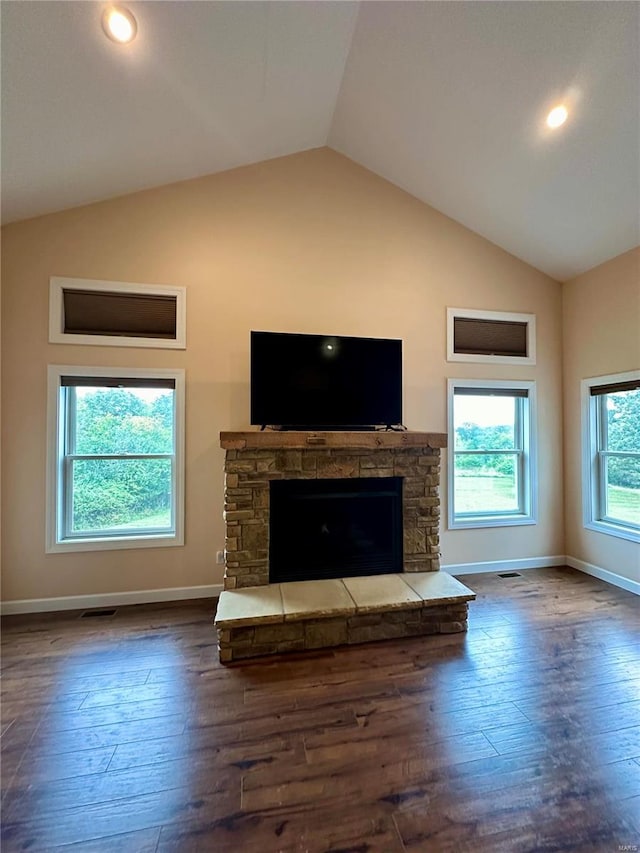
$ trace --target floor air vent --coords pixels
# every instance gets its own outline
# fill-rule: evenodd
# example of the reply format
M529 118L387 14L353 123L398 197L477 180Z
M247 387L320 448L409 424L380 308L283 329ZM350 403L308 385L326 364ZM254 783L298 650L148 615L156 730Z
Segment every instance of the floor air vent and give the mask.
M116 613L116 609L99 609L95 610L90 610L86 611L81 614L81 618L98 617L105 617L114 616Z
M519 577L523 576L520 573L516 572L506 572L504 573L500 573L497 575L501 578L510 578Z

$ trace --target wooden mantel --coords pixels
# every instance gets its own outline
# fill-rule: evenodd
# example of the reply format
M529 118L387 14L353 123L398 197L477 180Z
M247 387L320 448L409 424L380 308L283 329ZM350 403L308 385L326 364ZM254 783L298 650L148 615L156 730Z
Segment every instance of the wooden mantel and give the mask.
M263 431L220 432L220 446L227 450L310 449L327 448L380 450L403 447L412 448L429 448L438 449L447 447L447 435L443 433L429 433L413 431L306 431L267 430Z

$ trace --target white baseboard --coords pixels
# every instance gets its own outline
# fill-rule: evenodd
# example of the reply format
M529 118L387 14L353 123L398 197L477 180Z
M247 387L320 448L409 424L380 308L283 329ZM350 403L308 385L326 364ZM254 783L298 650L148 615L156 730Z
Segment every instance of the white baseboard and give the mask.
M640 583L567 555L557 555L546 557L521 559L473 563L442 565L441 569L453 575L459 575L492 572L518 571L526 569L552 567L565 565L591 575L608 583L640 596Z
M640 582L634 581L612 572L570 556L565 556L565 564L572 568L579 570L620 588L624 589L637 595L640 595Z
M126 592L21 600L5 601L0 604L0 614L5 615L97 608L182 600L218 597L222 589L222 584L214 584L188 587L145 590Z
M222 584L213 584L180 588L172 588L50 598L7 601L0 603L0 614L7 615L74 610L194 599L217 598L223 590ZM452 575L513 571L566 565L640 596L640 583L621 576L573 557L564 555L553 556L472 563L441 565L441 569Z
M563 555L509 560L442 565L441 569L453 575L470 574L493 572L518 571L526 569L542 568L566 565L567 558Z

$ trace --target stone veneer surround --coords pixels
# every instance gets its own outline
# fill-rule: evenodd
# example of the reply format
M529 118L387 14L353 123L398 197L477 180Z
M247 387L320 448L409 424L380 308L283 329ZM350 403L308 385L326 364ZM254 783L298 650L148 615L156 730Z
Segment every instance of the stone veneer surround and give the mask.
M224 590L267 585L269 581L269 482L274 479L313 478L403 477L403 524L404 572L439 571L439 515L440 448L447 446L444 434L401 432L261 432L221 433L221 446L226 449L225 470L225 521L226 529Z

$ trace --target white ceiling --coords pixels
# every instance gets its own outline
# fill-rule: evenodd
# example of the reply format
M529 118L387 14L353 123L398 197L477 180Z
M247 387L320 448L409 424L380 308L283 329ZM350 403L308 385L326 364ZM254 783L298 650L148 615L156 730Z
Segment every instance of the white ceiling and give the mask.
M639 4L619 2L436 2L400 4L368 3L358 19L328 144L553 277L563 280L640 243L640 119ZM560 101L570 106L571 115L565 126L551 133L544 124L548 110Z
M357 4L314 2L126 2L138 20L138 37L130 46L117 45L104 38L100 19L107 2L2 2L2 201L5 220L14 220L325 145L357 12Z
M107 41L100 30L101 2L2 2L2 220L12 221L327 144L561 281L640 243L640 4L635 2L366 2L143 2L127 4L139 21L138 39L124 48ZM572 112L566 126L552 134L543 123L548 109L563 100Z

